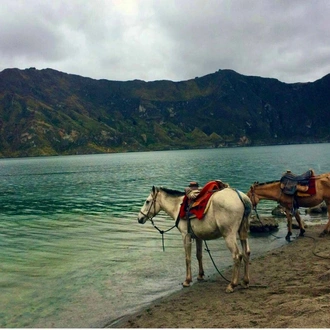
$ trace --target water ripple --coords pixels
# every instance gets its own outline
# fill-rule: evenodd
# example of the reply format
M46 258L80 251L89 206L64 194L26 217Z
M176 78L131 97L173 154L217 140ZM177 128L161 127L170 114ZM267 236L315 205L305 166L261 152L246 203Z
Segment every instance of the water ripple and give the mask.
M220 179L245 192L254 181L267 181L277 179L282 172L289 168L296 173L303 173L309 168L315 168L326 173L330 167L326 152L330 144L319 145L223 149L213 150L197 150L82 156L54 157L0 160L0 175L2 182L0 189L0 294L0 327L43 327L79 327L94 326L104 319L115 319L127 312L132 312L154 299L179 289L185 275L184 258L181 236L175 228L165 235L165 251L163 251L162 238L149 222L143 225L137 223L137 214L153 185L183 190L188 181L195 180L205 183L212 179ZM218 265L224 268L231 264L231 256L222 239L208 243ZM284 243L284 240L271 241L268 237L251 237L251 248L254 254L261 252ZM166 215L162 213L153 218L158 227L164 230L168 229L175 223ZM276 203L265 201L258 206L258 214L268 216ZM205 270L208 275L215 273L212 263L205 255ZM309 221L321 221L323 216L304 216ZM285 235L285 225L284 221L278 235ZM198 271L196 262L193 262L194 278Z

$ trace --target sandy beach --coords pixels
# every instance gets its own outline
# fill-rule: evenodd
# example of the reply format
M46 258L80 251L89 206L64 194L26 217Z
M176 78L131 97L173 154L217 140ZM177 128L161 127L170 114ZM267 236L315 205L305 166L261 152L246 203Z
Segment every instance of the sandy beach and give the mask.
M307 227L305 237L298 237L291 242L258 258L253 258L253 250L250 265L250 288L244 289L238 286L232 294L225 294L227 282L218 274L202 282L198 282L194 278L194 284L189 288L184 288L178 292L154 302L144 310L123 318L116 323L108 326L114 328L330 328L330 236L320 238L319 234L324 226L318 225ZM225 278L229 279L231 275L231 266L224 273Z

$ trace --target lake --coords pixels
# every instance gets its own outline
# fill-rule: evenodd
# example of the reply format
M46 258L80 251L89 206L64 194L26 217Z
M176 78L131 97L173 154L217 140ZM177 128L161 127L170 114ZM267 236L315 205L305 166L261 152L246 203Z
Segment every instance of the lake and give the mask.
M179 232L175 229L165 234L165 251L163 251L161 236L148 221L144 226L137 223L137 215L153 185L183 190L190 181L196 180L202 185L211 180L219 179L246 193L254 181L264 182L279 179L282 173L288 169L299 175L311 168L318 174L330 171L330 144L309 145L298 145L148 152L95 155L5 159L0 159L0 175L2 183L0 187L0 328L42 327L73 328L101 327L112 322L126 314L132 313L146 306L152 301L182 289L181 284L185 277L184 250ZM249 235L252 257L285 244L286 224L282 219L277 235L280 240L271 235ZM232 262L224 241L220 240L207 242L219 269L226 269ZM156 225L163 230L169 229L174 223L166 214L160 213L154 220ZM277 203L263 200L258 206L259 215L268 217ZM326 215L307 215L301 210L302 218L310 223L326 223ZM205 273L211 277L216 271L208 255L204 253ZM195 280L198 270L193 253L193 272ZM219 290L224 291L227 283L219 283Z

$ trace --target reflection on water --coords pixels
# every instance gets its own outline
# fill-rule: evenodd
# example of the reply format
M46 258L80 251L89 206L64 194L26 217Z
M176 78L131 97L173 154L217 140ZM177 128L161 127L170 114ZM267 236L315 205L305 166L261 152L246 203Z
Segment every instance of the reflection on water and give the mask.
M330 171L330 165L327 156L330 144L289 146L153 152L105 155L10 159L0 160L0 175L2 183L0 187L0 306L0 327L82 327L101 326L127 313L135 311L155 299L180 289L185 274L184 255L180 234L174 229L165 235L165 249L163 253L161 237L149 223L142 226L137 223L137 214L153 185L182 190L189 181L197 180L202 184L214 179L220 179L245 192L254 181L261 182L278 179L282 172L289 169L298 174L312 167L318 173ZM250 243L253 256L285 243L285 221L276 235L284 238L278 240L272 236L251 236ZM230 256L223 240L207 242L213 256L221 270L231 264ZM174 225L164 213L154 218L158 227L165 230ZM263 201L258 206L258 214L269 216L275 202ZM325 215L303 215L304 219L312 222L325 221ZM215 273L211 260L204 255L206 274L211 275ZM197 274L197 263L193 262L193 273Z

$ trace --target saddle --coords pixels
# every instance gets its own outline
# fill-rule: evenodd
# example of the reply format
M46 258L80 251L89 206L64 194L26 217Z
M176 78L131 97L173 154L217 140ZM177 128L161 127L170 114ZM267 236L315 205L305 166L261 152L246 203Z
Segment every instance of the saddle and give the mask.
M316 193L315 186L315 175L313 170L309 170L301 175L296 175L289 171L284 173L280 180L280 186L283 193L290 196L297 195L302 197L307 196L313 195Z
M208 207L208 203L213 193L224 189L230 186L228 184L224 183L220 180L215 180L207 183L202 189L191 206L189 207L189 203L187 196L185 196L181 205L179 216L181 219L186 218L196 217L200 220L202 219L207 211ZM187 212L188 207L190 212Z

